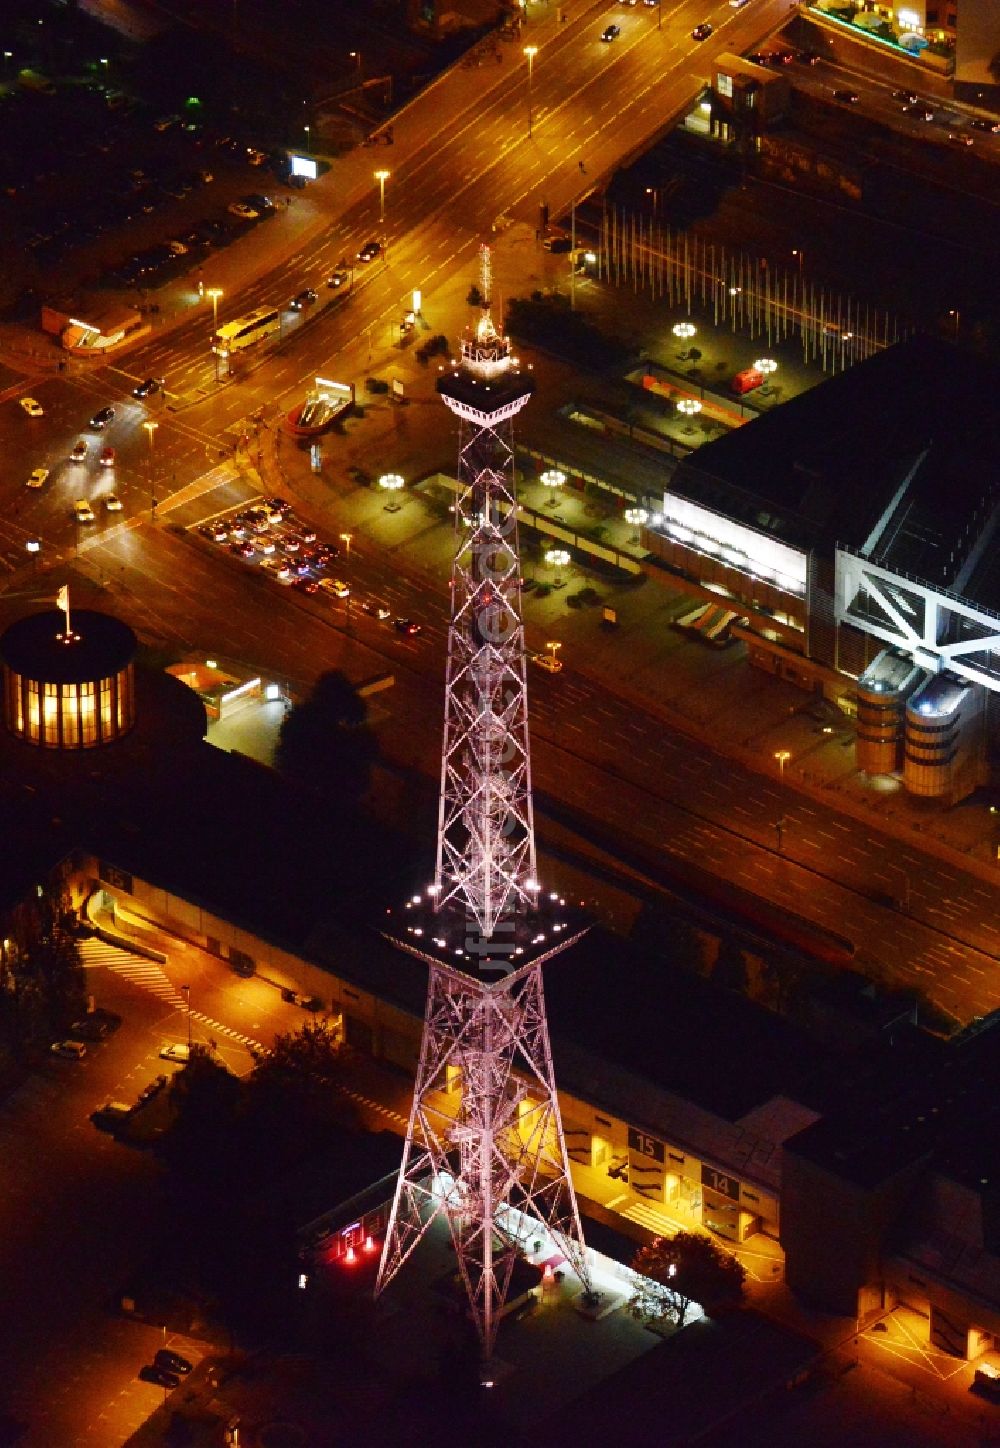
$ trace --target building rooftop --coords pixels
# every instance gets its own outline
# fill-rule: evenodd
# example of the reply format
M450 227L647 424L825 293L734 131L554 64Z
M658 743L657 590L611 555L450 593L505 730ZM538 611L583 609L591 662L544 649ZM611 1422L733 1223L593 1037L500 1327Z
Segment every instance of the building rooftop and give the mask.
M894 649L886 648L881 651L867 666L859 678L859 688L867 692L888 694L897 692L903 689L912 678L921 672L908 656Z
M916 335L881 352L705 446L677 470L670 487L680 494L798 547L830 554L837 542L867 554L873 561L941 587L952 586L1000 497L1000 440L995 401L1000 389L1000 372L994 364L936 339Z
M953 716L972 687L970 683L946 672L930 676L908 701L907 712L918 717L917 721L928 718L945 718Z
M71 637L65 635L65 616L59 609L30 614L10 625L0 639L0 654L10 670L24 677L56 684L91 682L114 675L126 667L135 658L137 639L131 628L117 618L91 610L79 609L71 612Z
M841 1105L831 1102L823 1119L791 1138L784 1149L862 1187L873 1188L905 1167L923 1161L968 1184L995 1177L1000 1128L1000 1018L998 1014L950 1043L908 1032L896 1038L891 1052L884 1052L875 1070L855 1074L844 1083Z

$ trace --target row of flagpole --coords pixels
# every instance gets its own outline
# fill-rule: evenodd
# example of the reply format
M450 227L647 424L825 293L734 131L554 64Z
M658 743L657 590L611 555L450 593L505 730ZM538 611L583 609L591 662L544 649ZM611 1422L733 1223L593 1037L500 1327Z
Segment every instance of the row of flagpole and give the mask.
M816 286L800 271L774 267L766 261L664 226L656 220L605 205L596 260L599 278L615 286L630 285L685 311L711 312L715 326L724 325L774 344L796 335L800 338L804 362L818 362L824 371L836 372L895 343L904 335L893 315L838 292Z

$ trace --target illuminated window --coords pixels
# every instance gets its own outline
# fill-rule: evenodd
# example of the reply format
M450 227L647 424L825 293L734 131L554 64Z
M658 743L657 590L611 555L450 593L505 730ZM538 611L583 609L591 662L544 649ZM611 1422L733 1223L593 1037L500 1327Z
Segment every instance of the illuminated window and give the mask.
M716 87L719 95L727 98L731 98L733 94L733 77L721 72L717 74Z

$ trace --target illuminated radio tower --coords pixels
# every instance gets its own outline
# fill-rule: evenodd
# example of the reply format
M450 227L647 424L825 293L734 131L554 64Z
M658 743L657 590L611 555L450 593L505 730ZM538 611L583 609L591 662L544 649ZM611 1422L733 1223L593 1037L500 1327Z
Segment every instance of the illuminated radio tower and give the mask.
M565 902L539 889L536 873L514 475L513 420L534 389L490 317L490 249L481 248L482 315L462 346L461 363L437 382L440 395L459 420L458 480L435 883L410 901L394 942L426 961L430 972L421 1052L405 1147L375 1290L384 1290L438 1214L446 1215L484 1358L489 1360L516 1259L528 1241L547 1237L589 1291L589 1275L557 1099L542 987L542 965L583 933L566 920Z

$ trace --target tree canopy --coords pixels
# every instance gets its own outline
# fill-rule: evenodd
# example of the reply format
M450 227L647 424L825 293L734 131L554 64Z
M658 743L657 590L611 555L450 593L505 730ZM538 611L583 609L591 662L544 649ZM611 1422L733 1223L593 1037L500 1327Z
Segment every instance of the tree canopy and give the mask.
M644 1279L634 1290L628 1309L640 1320L672 1319L678 1327L683 1327L693 1303L698 1303L708 1312L741 1301L747 1271L734 1256L725 1251L710 1238L698 1233L680 1232L672 1238L659 1237L638 1251L630 1266Z
M366 791L377 748L374 735L367 724L367 707L347 678L340 671L328 671L317 679L310 697L292 708L283 722L276 754L276 766L287 777L300 785L340 802L355 803Z

